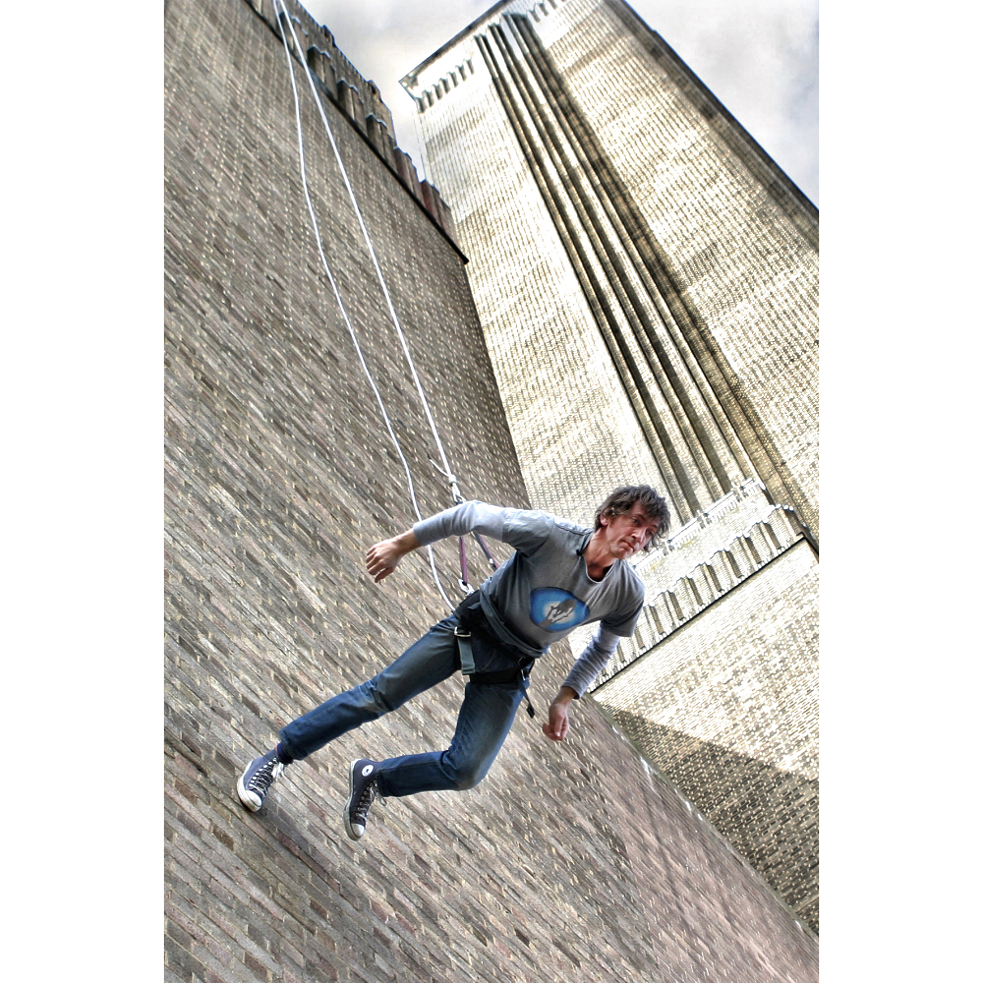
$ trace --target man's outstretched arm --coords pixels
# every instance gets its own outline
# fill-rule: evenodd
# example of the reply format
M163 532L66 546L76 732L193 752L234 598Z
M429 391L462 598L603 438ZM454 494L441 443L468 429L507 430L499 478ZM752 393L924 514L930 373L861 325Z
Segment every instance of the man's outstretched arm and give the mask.
M416 549L456 535L462 536L473 530L487 534L502 541L506 510L477 501L469 501L415 523L412 529L398 536L375 544L366 555L367 571L379 582L393 572L403 556Z

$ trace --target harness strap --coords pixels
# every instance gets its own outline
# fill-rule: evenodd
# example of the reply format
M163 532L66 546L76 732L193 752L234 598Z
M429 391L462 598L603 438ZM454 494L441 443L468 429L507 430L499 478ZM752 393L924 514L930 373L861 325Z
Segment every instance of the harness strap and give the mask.
M473 682L479 684L494 684L499 683L512 682L521 677L525 678L525 673L520 669L507 669L498 671L477 673L470 674L469 679Z
M462 630L460 625L454 627L454 634L457 639L460 656L462 674L472 677L476 674L476 668L471 643L471 633Z
M533 665L532 659L528 662L524 661L514 668L490 672L477 673L471 643L471 633L463 631L459 625L454 628L454 634L457 639L460 658L462 675L467 676L470 682L480 685L514 682L520 679L528 679ZM531 719L535 717L535 710L531 702L527 689L523 689L523 696L527 704L526 710Z
M498 569L498 565L494 557L481 535L476 531L472 530L472 534L477 541L490 565L492 567L493 571Z
M469 584L468 577L468 568L464 536L459 538L459 549L461 573L461 577L458 583L463 592L467 595L474 593L475 589Z
M494 672L476 673L469 675L470 682L477 684L489 684L513 682L521 678L528 679L532 665ZM526 710L531 719L535 717L535 711L528 693L528 689L523 689L523 697L527 703Z

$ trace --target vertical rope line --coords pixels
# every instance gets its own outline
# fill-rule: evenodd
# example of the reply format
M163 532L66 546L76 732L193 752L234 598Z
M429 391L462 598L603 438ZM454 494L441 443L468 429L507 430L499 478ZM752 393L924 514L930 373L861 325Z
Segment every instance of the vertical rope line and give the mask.
M294 101L298 142L299 160L303 189L318 252L343 319L357 354L360 364L374 394L388 433L403 466L413 507L417 520L423 520L417 500L411 470L396 435L379 390L369 369L325 254L317 219L310 194L306 169L300 102L291 55L285 32L280 28L287 59ZM426 546L427 552L434 581L441 596L450 610L454 609L443 588L437 570L432 547ZM279 6L290 27L295 44L299 48L289 15L280 0L274 0L275 6Z
M380 284L392 322L396 331L427 419L431 429L444 469L448 474L452 473L433 417L410 351L371 240L332 131L321 102L307 59L300 59L304 66L308 82L354 210ZM299 57L300 44L288 13L286 19ZM274 0L279 6L286 12L281 0Z

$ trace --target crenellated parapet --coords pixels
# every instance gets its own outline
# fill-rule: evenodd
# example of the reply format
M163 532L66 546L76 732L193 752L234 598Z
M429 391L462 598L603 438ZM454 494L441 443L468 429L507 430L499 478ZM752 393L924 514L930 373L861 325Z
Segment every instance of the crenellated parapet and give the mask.
M526 0L502 0L442 47L416 69L401 80L401 84L414 99L419 112L423 113L434 106L454 89L475 75L474 54L462 54L459 63L450 66L442 64L441 70L436 77L423 71L429 66L439 61L440 57L454 46L458 40L465 37L480 25L493 22L501 16L510 13L528 15L538 24L568 0L543 0L537 3Z
M639 663L679 666L667 684L631 685L638 663L575 709L575 724L563 747L544 740L539 722L520 713L503 752L478 790L380 802L364 847L349 840L340 817L354 755L383 757L445 746L456 726L463 682L454 678L288 769L259 814L241 809L234 787L243 763L270 745L285 721L371 676L446 612L421 554L382 589L363 573L366 548L412 523L413 504L365 374L368 365L406 452L421 510L429 515L448 504L446 479L432 468L427 416L392 333L392 323L304 73L296 70L312 211L355 330L351 331L315 261L300 181L291 73L267 0L167 0L164 9L164 315L165 369L164 976L169 981L453 980L618 981L699 980L813 983L817 978L817 941L781 894L791 877L763 878L759 857L788 856L789 830L813 828L799 820L812 782L811 745L799 736L813 718L799 662L764 587L794 613L810 611L794 577L811 552L802 541L691 620ZM297 32L295 57L313 62L317 93L373 240L448 457L470 492L489 501L531 507L470 282L472 270L435 218L441 198L377 147L387 119L366 82L343 61L331 38L291 2L284 22ZM704 501L695 526L676 523L671 551L651 556L650 597L667 588L770 513L760 488ZM563 640L545 654L530 683L533 703L544 708L575 655ZM560 363L597 370L598 362L563 344L573 323L564 317L553 337L534 337L535 313L521 342ZM624 736L652 730L661 738L653 769L604 716L610 712ZM525 246L512 250L517 278L542 291L544 283ZM487 180L510 214L521 210L505 169ZM438 546L434 563L449 587L460 559L451 542ZM795 731L768 709L794 683ZM439 177L465 239L469 216ZM543 22L552 27L585 0L567 0ZM622 469L588 448L614 486ZM702 688L689 670L713 664ZM612 430L613 414L596 413L594 420ZM500 276L491 288L512 299ZM742 726L754 712L764 726Z
M302 5L292 0L280 0L280 6L272 0L243 0L280 37L286 36L288 46L296 59L309 67L321 94L329 99L364 138L400 181L452 240L456 241L454 225L450 210L435 187L425 180L420 180L412 160L396 143L391 112L383 101L377 85L360 74L337 46L331 31L315 21ZM277 13L278 9L291 18L301 51L296 49L293 33L288 29L282 32Z
M423 164L453 206L476 303L530 498L538 508L590 525L594 506L619 484L652 484L667 500L673 537L635 565L648 597L634 638L626 640L591 695L707 816L713 816L794 909L818 929L815 893L818 733L817 691L819 490L818 483L818 214L814 206L666 42L623 0L500 0L400 80L417 102ZM581 651L594 631L588 625L570 636L572 651ZM788 849L787 827L809 832ZM792 819L785 796L799 803ZM765 778L774 793L758 794Z
M595 690L637 659L649 652L669 635L702 613L713 604L747 580L801 540L806 538L802 525L792 509L774 505L768 514L676 580L670 588L648 594L634 634L630 639L623 640L611 661L594 683Z

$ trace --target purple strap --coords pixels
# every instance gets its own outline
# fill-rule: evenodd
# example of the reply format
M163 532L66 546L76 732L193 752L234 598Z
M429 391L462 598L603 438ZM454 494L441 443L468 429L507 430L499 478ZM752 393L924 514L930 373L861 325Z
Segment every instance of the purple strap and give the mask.
M462 583L464 586L468 586L468 570L466 552L464 537L459 537L460 565L461 565Z
M473 531L473 533L490 564L493 570L497 570L498 566L497 562L479 533Z
M461 586L466 589L469 587L468 573L468 567L465 543L464 537L459 537L459 548L461 572ZM493 570L497 570L498 566L497 562L482 538L477 532L472 531Z

